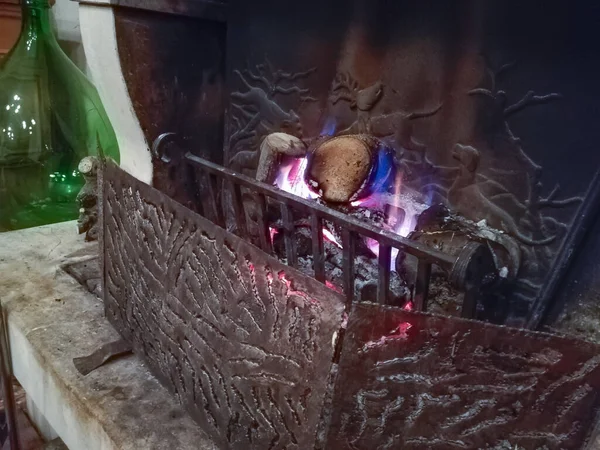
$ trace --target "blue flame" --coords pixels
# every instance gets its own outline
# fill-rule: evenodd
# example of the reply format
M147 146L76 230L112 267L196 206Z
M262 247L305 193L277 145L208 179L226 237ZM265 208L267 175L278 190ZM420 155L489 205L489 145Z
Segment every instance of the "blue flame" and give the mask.
M328 136L330 137L335 135L337 125L336 121L334 117L330 116L326 120L323 126L323 128L321 132L321 136Z
M389 185L395 177L395 166L393 156L393 152L389 149L383 146L378 149L378 151L376 171L373 178L370 189L372 193L377 193L382 192L388 189Z

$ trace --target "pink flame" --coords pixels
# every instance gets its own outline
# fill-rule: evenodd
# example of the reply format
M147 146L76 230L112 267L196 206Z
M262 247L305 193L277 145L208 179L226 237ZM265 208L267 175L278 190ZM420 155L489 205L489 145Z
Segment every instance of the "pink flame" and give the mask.
M393 204L387 204L388 215L384 226L389 230L401 236L406 237L416 228L418 216L429 206L416 201L411 195L402 192L402 173L398 173L396 176L391 196L387 198L392 200ZM381 196L375 194L351 204L364 207L375 206L382 206ZM379 256L379 246L378 242L370 238L365 238L365 243L375 256ZM391 269L395 269L395 260L399 251L399 249L392 248Z
M309 186L305 183L305 173L308 161L306 157L302 158L293 158L287 163L281 165L279 172L275 180L275 185L285 191L303 198L315 199L319 196L310 190Z
M337 247L341 249L343 247L342 246L333 234L329 230L324 227L323 228L323 236L325 240L330 242L337 246Z

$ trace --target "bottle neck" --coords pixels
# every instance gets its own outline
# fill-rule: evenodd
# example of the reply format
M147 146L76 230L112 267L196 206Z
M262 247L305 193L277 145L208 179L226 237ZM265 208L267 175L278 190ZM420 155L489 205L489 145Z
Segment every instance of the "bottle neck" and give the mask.
M39 35L54 36L50 20L50 8L48 0L22 0L22 32L29 36Z

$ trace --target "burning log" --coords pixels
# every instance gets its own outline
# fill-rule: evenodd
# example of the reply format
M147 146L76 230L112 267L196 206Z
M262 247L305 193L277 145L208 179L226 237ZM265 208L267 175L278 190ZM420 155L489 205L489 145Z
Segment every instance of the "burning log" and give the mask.
M272 184L275 182L278 172L284 159L305 157L307 151L307 147L299 138L285 133L277 132L279 133L272 133L265 137L261 144L259 159L256 175L257 181ZM249 232L252 236L257 236L259 232L257 224L258 217L260 213L258 203L256 197L245 191L243 193L244 209L247 217Z
M381 144L377 139L366 135L351 135L336 137L321 143L312 152L307 170L308 182L314 190L318 191L323 201L334 203L346 203L351 201L355 198L367 181L372 171L374 161Z
M506 267L506 277L512 278L519 264L514 258L513 247L503 244L504 235L477 228L472 222L449 213L447 209L428 208L426 200L422 194L402 190L401 180L387 147L378 139L365 135L345 135L314 142L308 155L303 142L284 133L274 133L265 139L261 147L261 161L257 178L261 181L273 183L284 190L304 198L312 198L341 212L400 235L408 237L436 250L455 256L458 262L451 268L431 267L425 271L415 259L400 249L385 249L391 253L392 260L387 274L385 301L389 304L402 307L412 300L424 309L430 275L437 281L437 289L447 301L449 309L461 310L463 316L472 318L483 305L483 313L488 314L491 308L481 304L481 298L489 286L498 284L498 268ZM314 223L306 213L280 216L277 206L266 203L265 213L274 218L271 236L272 249L278 257L308 274L318 274L314 259ZM355 298L359 301L381 301L379 281L381 267L379 243L373 239L365 237L354 242L355 252L353 275ZM319 269L324 281L334 289L345 286L342 238L342 230L327 221L318 221L324 239Z
M273 133L264 138L260 148L260 154L256 177L258 181L264 182L269 184L273 183L279 162L283 156L294 157L302 157L306 155L307 151L306 145L297 137L283 133Z

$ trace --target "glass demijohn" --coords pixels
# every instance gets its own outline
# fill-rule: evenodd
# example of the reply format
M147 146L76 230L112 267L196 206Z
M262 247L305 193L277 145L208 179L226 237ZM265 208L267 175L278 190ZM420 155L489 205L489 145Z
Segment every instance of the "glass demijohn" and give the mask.
M119 151L116 138L96 89L60 48L51 27L48 0L22 0L23 20L21 35L16 45L0 64L0 231L23 228L74 219L79 215L76 197L84 182L77 170L78 163L83 157L101 152L119 162Z

